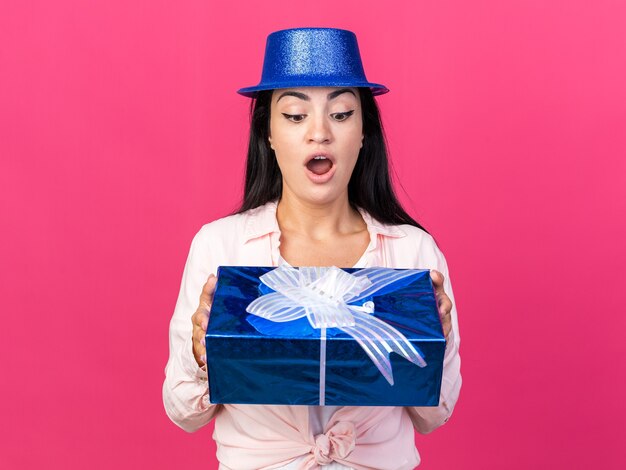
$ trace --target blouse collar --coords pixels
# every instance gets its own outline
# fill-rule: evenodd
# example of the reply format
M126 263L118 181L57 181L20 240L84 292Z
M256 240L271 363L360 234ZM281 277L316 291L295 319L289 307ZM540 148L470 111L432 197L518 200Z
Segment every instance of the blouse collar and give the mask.
M276 217L277 201L273 201L248 211L244 229L244 240L245 242L274 233L280 234L280 229ZM371 245L375 247L376 243L377 235L381 235L394 238L401 238L407 235L398 225L390 225L382 223L372 217L369 213L362 209L358 208L360 214L367 225L367 229L370 234Z

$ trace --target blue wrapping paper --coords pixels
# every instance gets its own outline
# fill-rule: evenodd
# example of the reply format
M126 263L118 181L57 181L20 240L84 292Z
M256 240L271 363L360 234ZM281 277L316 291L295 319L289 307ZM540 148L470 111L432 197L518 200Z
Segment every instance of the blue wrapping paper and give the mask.
M258 279L274 267L235 267L223 266L218 269L218 279L206 336L210 403L253 404L320 405L320 386L325 405L342 406L437 406L439 402L445 343L430 277L428 270L405 270L408 276L355 303L361 305L370 300L376 306L372 315L397 329L415 348L427 364L423 368L392 352L389 357L394 379L392 385L355 339L337 327L324 329L326 341L321 341L321 330L313 328L306 318L280 323L247 313L246 308L256 299L273 291ZM320 354L324 348L326 362L320 366ZM343 269L354 274L358 269Z

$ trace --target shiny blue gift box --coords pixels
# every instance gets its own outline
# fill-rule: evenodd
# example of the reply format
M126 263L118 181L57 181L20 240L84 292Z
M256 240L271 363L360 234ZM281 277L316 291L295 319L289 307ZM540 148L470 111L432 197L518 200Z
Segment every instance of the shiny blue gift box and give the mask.
M221 266L218 270L218 279L206 336L210 403L357 406L437 406L439 402L445 344L429 270L388 270L402 273L405 277L350 305L361 306L373 302L373 316L393 327L405 337L427 363L421 367L393 352L389 356L393 379L392 385L357 340L339 328L317 329L305 318L279 323L249 313L245 310L255 299L274 292L258 279L274 267L239 267ZM359 269L343 269L350 274L359 273Z

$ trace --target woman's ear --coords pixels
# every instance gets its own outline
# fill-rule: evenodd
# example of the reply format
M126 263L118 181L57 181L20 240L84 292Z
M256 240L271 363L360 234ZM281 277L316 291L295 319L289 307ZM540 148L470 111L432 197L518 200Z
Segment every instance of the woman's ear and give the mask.
M271 136L268 136L268 140L270 144L270 147L273 151L274 150L271 140Z

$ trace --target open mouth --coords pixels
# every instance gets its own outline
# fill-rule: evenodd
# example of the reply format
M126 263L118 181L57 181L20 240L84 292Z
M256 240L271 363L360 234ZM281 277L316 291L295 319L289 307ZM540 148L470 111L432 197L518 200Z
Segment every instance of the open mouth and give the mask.
M323 175L329 172L333 166L333 164L331 160L322 155L318 155L313 157L312 159L307 162L306 166L308 170L317 175Z

